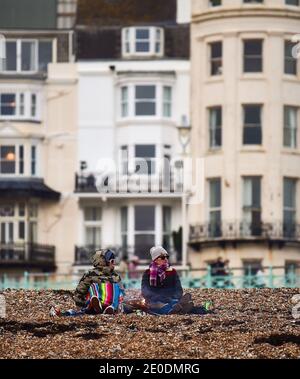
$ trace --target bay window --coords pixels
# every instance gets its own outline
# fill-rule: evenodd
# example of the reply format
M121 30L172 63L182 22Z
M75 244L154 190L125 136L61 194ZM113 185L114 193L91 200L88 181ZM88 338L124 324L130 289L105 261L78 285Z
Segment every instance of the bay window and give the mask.
M172 115L172 86L159 84L129 84L120 87L120 109L119 113L121 118L156 117L171 119Z
M17 92L13 93L5 92L0 93L0 119L32 119L36 120L38 117L38 98L36 93L28 92Z
M53 58L52 53L52 40L31 40L21 39L11 40L7 39L6 42L6 59L5 66L3 71L6 72L27 73L42 72L47 70L47 64L52 62Z
M10 144L0 144L0 175L22 175L33 176L37 175L36 165L37 163L37 147L33 145L29 145L17 144L14 145Z
M132 27L124 28L122 32L122 49L124 57L137 56L162 56L163 52L163 29L156 27Z
M18 203L2 202L0 205L0 241L2 244L13 243L18 243L25 242L36 243L38 239L37 231L38 219L38 205L34 203L30 203L26 204L22 203Z

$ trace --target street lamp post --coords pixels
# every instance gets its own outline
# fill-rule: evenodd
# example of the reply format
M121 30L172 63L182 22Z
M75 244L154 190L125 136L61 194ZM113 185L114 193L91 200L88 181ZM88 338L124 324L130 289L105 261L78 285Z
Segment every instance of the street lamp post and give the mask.
M178 132L179 136L179 140L182 147L183 151L182 155L185 156L187 147L190 141L191 127L191 125L189 125L188 120L186 115L182 115L181 118L181 122L177 127Z
M183 194L181 199L182 203L181 205L182 211L182 265L184 269L187 267L187 253L188 233L187 210L187 201L186 194L184 191L184 182L183 184ZM186 151L187 147L190 142L191 127L189 124L188 119L186 115L182 115L180 124L177 127L179 137L179 141L182 147L182 159L187 155ZM184 175L182 172L182 177L184 181ZM184 165L182 165L182 169L184 170Z

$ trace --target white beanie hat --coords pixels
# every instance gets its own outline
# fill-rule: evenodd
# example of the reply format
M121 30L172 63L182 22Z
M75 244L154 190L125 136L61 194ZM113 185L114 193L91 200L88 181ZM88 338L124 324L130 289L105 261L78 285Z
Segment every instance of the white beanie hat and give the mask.
M161 246L155 246L151 248L150 251L151 256L152 260L153 261L158 258L158 257L162 255L166 256L170 256L169 255L165 249Z

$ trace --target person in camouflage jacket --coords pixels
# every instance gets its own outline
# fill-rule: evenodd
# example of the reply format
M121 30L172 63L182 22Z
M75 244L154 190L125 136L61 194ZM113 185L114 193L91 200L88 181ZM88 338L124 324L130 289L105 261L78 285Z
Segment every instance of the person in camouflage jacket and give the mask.
M57 308L53 306L50 310L50 315L53 316L59 315L70 316L74 316L87 313L106 314L113 314L118 312L124 295L124 288L119 274L115 270L115 253L109 249L107 250L97 250L92 258L92 263L94 268L85 273L80 280L75 291L74 300L76 305L82 309L80 311L72 310L62 312Z
M110 250L97 250L92 259L93 269L85 273L81 279L75 291L74 300L76 305L80 307L86 306L87 296L92 285L96 284L95 291L92 291L91 297L94 295L99 298L101 305L105 307L112 306L114 295L110 292L112 291L116 292L116 288L120 288L120 295L125 291L119 274L114 270L115 266L115 254ZM110 282L113 286L107 286Z

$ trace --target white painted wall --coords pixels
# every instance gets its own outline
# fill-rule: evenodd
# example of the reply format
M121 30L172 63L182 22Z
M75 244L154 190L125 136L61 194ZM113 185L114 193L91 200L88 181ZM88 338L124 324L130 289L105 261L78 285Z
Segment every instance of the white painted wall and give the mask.
M189 23L191 20L191 0L177 0L177 23Z

